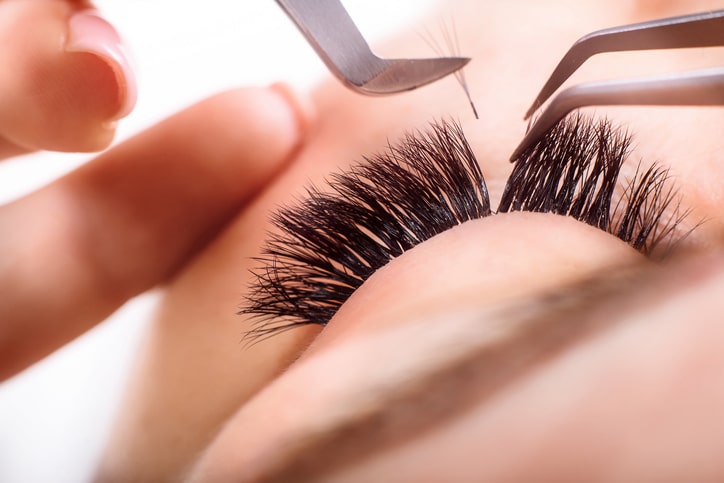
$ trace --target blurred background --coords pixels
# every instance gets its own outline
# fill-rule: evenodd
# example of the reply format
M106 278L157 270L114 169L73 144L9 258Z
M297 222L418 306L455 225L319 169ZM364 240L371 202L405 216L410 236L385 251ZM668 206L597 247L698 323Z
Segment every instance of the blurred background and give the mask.
M133 113L120 123L116 144L190 104L216 92L241 85L265 85L281 79L305 89L326 73L324 66L274 1L268 0L96 0L96 4L123 36L135 62L139 86L138 103ZM0 483L83 482L89 479L110 427L138 341L157 296L150 292L130 301L110 318L66 347L0 386ZM22 196L92 159L94 155L71 153L36 153L0 163L0 205ZM373 43L389 35L402 25L424 14L435 0L342 0L365 36ZM427 29L435 35L440 26L434 22Z

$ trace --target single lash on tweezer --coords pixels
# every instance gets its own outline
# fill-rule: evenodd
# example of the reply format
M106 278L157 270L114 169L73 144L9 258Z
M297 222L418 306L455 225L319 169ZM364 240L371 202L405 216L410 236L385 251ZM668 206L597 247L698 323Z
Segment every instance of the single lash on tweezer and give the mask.
M294 22L332 73L348 87L357 92L369 95L389 95L415 89L438 80L459 70L469 62L470 58L460 57L449 57L418 59L383 59L374 54L349 15L339 0L276 0Z
M524 138L511 157L512 162L517 159L568 113L580 107L598 105L655 105L670 106L679 105L702 106L724 105L724 67L660 76L580 84L564 90L556 96L529 129ZM628 25L597 31L580 38L569 50L559 63L524 118L529 119L536 111L587 59L598 53L662 49L724 46L724 10L719 10Z

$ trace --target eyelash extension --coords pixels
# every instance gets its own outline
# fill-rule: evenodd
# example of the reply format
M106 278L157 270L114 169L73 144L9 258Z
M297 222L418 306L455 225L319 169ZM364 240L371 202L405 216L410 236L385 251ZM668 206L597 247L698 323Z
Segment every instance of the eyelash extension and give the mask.
M440 20L440 28L444 41L447 46L447 52L435 39L435 37L428 30L423 38L436 54L441 57L450 56L458 57L462 56L460 45L454 18L451 16L449 24L443 20ZM464 68L456 71L454 74L455 79L463 90L467 98L475 119L479 119L479 115L472 98L466 78Z
M254 326L245 336L246 340L259 341L291 328L307 325L325 325L354 291L378 269L414 246L463 222L492 215L488 192L481 170L459 124L452 122L432 123L428 131L409 134L397 145L389 145L386 151L363 161L346 172L331 175L326 192L312 185L296 206L283 207L272 215L271 221L276 231L270 234L262 250L246 306L239 312L256 318ZM643 172L640 168L623 189L619 202L612 204L622 165L629 154L631 137L606 121L595 122L581 116L572 116L561 122L517 161L505 187L498 212L519 211L549 212L573 217L616 236L647 255L666 240L671 241L672 235L687 213L682 213L666 171L655 165Z
M672 235L689 213L682 210L675 190L669 182L669 171L655 164L643 171L640 163L632 179L625 184L623 191L615 207L612 202L622 167L630 152L631 136L604 119L596 121L579 114L568 117L558 124L517 160L504 190L497 213L514 211L547 212L571 216L617 237L649 257L665 240L669 245L662 250L665 256L676 241Z
M330 192L324 192L313 186L307 189L307 197L295 207L282 208L272 216L272 223L280 232L270 234L258 260L263 268L253 273L256 277L247 305L241 312L258 318L260 322L246 336L258 340L291 328L311 324L326 324L353 292L377 270L399 255L420 243L463 222L489 216L491 211L487 187L478 163L459 125L443 121L432 124L430 131L407 135L400 144L388 146L386 152L364 160L345 173L333 174L328 182Z

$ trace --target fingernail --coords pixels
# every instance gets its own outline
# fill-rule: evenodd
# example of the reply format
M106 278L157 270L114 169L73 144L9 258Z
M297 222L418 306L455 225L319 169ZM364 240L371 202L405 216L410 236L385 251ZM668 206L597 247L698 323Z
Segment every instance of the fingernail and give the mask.
M113 70L116 79L120 101L120 107L113 119L119 119L129 114L135 105L137 97L137 86L135 76L128 56L119 34L114 27L94 10L83 10L72 15L69 20L69 33L66 45L66 52L84 52L96 55L104 60Z

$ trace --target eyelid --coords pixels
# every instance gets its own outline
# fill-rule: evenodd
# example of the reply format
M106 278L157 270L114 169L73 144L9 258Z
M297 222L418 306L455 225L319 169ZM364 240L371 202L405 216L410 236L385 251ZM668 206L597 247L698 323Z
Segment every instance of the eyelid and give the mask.
M526 299L530 303L494 304L485 310L458 308L451 312L428 312L413 324L390 325L396 314L385 314L386 330L370 337L347 337L344 343L336 342L318 357L307 357L286 373L240 413L211 448L218 459L222 446L242 457L228 458L238 468L254 469L267 476L267 471L293 472L295 464L310 464L303 468L327 471L345 462L345 455L363 456L380 449L388 438L398 442L457 414L466 396L478 402L526 373L549 355L558 353L594 332L616 323L608 317L597 317L601 313L610 313L608 306L623 307L618 298L638 293L631 288L643 284L653 293L667 282L661 278L662 269L654 264L626 263L625 268L612 274L603 272L555 296L539 296ZM369 359L372 352L388 355L404 351L400 346L405 339L412 340L416 357L394 357L390 364L387 358ZM268 427L258 414L286 406L283 423ZM292 407L288 407L290 394L308 389L311 382L321 380L321 385ZM408 425L389 415L401 410L402 406L412 421ZM263 448L246 435L266 434ZM346 367L353 371L329 373L329 367ZM597 311L590 310L593 300L605 302ZM213 468L213 458L206 456L205 465ZM238 454L240 441L248 450ZM444 324L454 315L456 324ZM442 392L453 397L435 398ZM326 331L315 342L315 346L325 337ZM352 431L356 426L365 429L359 432ZM419 354L431 355L422 361ZM441 391L452 386L459 390ZM376 370L377 365L386 370Z
M367 334L398 323L393 321L410 319L412 314L426 315L444 307L454 310L470 307L483 307L522 299L575 282L588 274L605 270L614 274L622 267L650 264L649 260L621 241L597 229L568 217L542 213L514 212L501 216L493 216L464 223L434 237L390 262L384 269L375 273L343 304L325 329L315 340L312 351L332 345L342 338Z
M306 198L296 206L281 209L271 219L278 231L270 236L265 246L247 304L241 313L251 316L255 324L245 337L253 343L285 330L308 324L325 325L356 289L373 273L392 259L422 242L463 222L492 215L486 184L476 159L459 125L452 122L438 122L427 132L410 134L400 143L354 167L349 172L332 175L327 191L311 187ZM675 193L668 182L666 171L655 167L633 180L624 192L622 210L611 202L621 166L628 156L629 136L604 121L597 123L581 117L575 117L563 122L517 164L507 183L500 211L540 211L567 215L610 233L645 253L650 253L660 242L668 240L687 212L679 209ZM673 215L668 218L664 215L673 206Z

